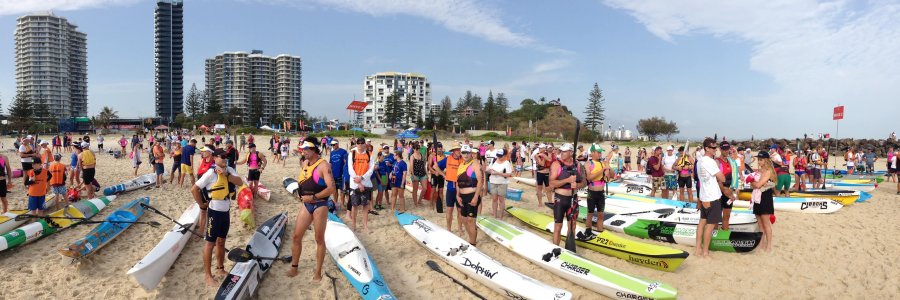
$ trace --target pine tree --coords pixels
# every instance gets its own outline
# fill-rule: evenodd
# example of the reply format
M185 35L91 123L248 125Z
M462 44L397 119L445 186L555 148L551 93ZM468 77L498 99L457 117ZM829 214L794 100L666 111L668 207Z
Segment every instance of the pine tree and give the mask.
M417 120L418 107L413 100L411 94L407 92L406 97L404 102L402 111L403 111L405 121L408 126ZM422 125L420 123L416 125Z
M263 102L261 96L258 94L253 94L250 99L249 108L249 115L248 113L249 120L249 124L256 124L261 123L260 119L262 118L263 114Z
M445 96L442 100L441 105L441 109L438 117L437 126L439 129L446 130L450 127L451 123L451 111L452 101L449 96Z
M52 115L51 117L48 106L43 102L38 102L34 104L33 113L33 119L39 124L44 124L52 119Z
M185 102L185 106L187 115L193 118L197 118L202 114L204 110L202 106L202 96L194 83L188 93L187 98Z
M489 91L489 95L487 101L481 114L483 120L487 130L493 130L493 122L496 117L496 104L493 95L492 91Z
M19 92L14 98L8 110L10 121L10 127L16 130L22 130L29 127L33 114L31 101L29 96L23 92Z
M585 126L593 132L597 132L597 127L600 127L605 118L604 114L605 108L603 107L605 100L602 95L602 91L600 90L599 86L596 82L589 94L588 103L585 113Z
M402 116L402 104L399 98L399 96L395 90L385 101L383 123L389 124L392 129L401 118Z

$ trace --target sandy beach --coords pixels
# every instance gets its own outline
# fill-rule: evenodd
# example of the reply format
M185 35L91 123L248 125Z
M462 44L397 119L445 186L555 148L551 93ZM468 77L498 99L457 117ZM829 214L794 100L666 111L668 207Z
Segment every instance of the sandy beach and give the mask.
M681 299L761 299L782 298L825 299L854 297L871 298L900 298L900 244L896 239L900 232L896 218L900 213L900 195L896 195L896 184L884 182L867 202L854 204L833 214L823 215L779 212L774 227L774 250L769 253L758 251L742 254L711 252L708 260L691 257L674 273L656 271L581 248L577 253L606 266L627 273L661 281L677 287ZM146 292L126 276L126 272L152 248L173 225L170 221L149 212L141 220L156 220L164 225L158 228L135 224L97 253L72 265L55 251L85 235L95 225L81 225L21 247L0 253L0 299L37 299L58 298L89 299L211 299L217 289L203 285L201 254L203 241L191 240L155 292ZM490 299L501 299L499 295L446 264L419 245L402 230L388 209L370 218L371 234L358 234L395 295L401 299L472 299L465 290L426 266L425 260L436 260L447 273ZM299 275L293 279L284 276L290 264L277 263L261 283L259 299L332 299L332 283L326 276L321 283L311 283L315 246L312 234L306 234ZM281 255L290 254L290 238L300 205L281 186L282 176L296 177L299 170L297 157L290 157L286 166L271 164L263 173L261 181L273 192L270 201L257 200L257 219L261 221L286 210L290 218ZM577 300L602 298L590 290L559 278L501 247L479 232L478 247L488 255L525 275L572 292ZM123 203L142 196L150 196L152 205L171 216L177 216L193 202L188 188L165 184L162 188L134 191L122 195L93 219L102 219ZM130 161L98 153L97 179L105 187L134 177ZM336 278L339 299L358 299L358 295L327 254L323 270ZM234 204L227 247L244 247L253 229L240 224ZM14 187L8 197L12 209L25 208L26 200L21 178L16 178ZM444 216L427 207L414 208L408 192L407 203L412 212L443 226ZM507 205L518 205L533 209L537 206L533 188L513 183L511 187L525 189L523 202L507 201ZM3 153L15 161L11 139L5 137ZM691 252L693 247L658 243ZM145 161L138 174L150 173L151 169ZM509 216L506 221L522 227L528 226ZM268 137L258 136L261 151ZM238 166L238 173L246 174L247 166ZM227 271L234 264L229 261L225 265ZM67 153L63 153L63 162L68 163ZM171 168L171 159L166 159L167 168ZM488 214L491 208L485 207L483 213ZM13 169L21 166L13 161Z

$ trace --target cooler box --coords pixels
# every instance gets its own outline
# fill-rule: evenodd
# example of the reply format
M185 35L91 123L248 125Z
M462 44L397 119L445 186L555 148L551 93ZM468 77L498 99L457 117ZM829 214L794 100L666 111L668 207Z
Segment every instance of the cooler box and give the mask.
M507 188L506 198L515 201L521 201L523 190L511 188Z

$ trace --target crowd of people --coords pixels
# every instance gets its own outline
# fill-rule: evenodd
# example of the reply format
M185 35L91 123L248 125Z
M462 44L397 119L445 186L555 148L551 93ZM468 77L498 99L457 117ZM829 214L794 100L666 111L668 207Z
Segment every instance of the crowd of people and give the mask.
M301 202L294 226L292 241L292 262L286 276L296 276L303 247L303 237L312 225L316 250L316 266L311 275L314 281L320 281L325 250L324 235L328 211L345 217L354 231L370 234L369 217L380 215L383 209L407 211L407 194L413 209L430 209L444 212L447 230L456 232L474 246L478 242L475 221L488 200L489 216L505 219L506 197L511 176L533 177L536 182L536 208L551 204L555 223L553 241L558 245L565 220L568 228L574 229L577 209L576 190L587 189L586 231L577 233L578 238L591 239L604 230L602 223L592 221L596 217L602 218L605 205L605 184L626 177L647 177L651 195L667 198L673 195L684 201L697 202L701 220L697 236L696 256L707 257L712 232L717 226L727 230L733 202L741 188L753 189L753 212L765 237L761 248L768 251L772 245L773 197L824 186L823 171L828 162L828 154L822 146L796 151L776 144L764 152L707 138L693 152L674 146L620 150L615 144L605 149L599 144L580 145L515 142L498 145L493 141L443 143L436 141L402 139L376 145L369 138L346 139L345 149L335 137L300 137L295 150L290 148L291 138L275 134L268 140L271 161L286 166L291 156L299 157L298 192L293 196ZM201 208L200 228L204 228L206 242L202 256L204 264L204 281L211 286L217 286L216 278L227 275L224 266L225 243L230 227L230 208L237 188L246 184L256 196L263 172L270 162L265 153L257 150L256 139L252 134L221 134L194 136L190 131L151 132L118 139L120 150L102 149L104 135L97 135L97 150L109 152L119 159L131 158L135 176L139 174L144 155L153 173L157 176L156 188L166 184L183 187L186 179L194 199ZM91 150L90 136L77 137L65 134L36 142L31 135L17 140L16 147L25 174L24 185L28 186L28 209L39 215L46 213L45 201L48 191L54 194L53 202L67 203L78 198L57 199L73 190L84 190L91 199L100 185L95 181L97 155ZM6 188L12 186L10 160L0 154L0 200L7 211ZM877 158L851 150L847 152L847 169L852 172L862 163L870 173ZM896 181L898 153L892 149L887 159L892 181ZM69 166L61 163L62 152L71 153ZM237 170L239 165L247 165L246 181ZM172 160L168 180L164 177L167 160Z

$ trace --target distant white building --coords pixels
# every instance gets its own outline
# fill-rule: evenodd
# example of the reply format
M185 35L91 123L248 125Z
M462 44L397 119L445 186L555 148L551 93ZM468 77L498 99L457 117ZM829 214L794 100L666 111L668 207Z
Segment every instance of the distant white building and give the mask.
M223 112L228 112L231 108L236 108L245 113L249 112L251 99L255 96L259 96L263 104L263 117L268 118L276 114L280 115L286 119L298 119L302 110L302 61L300 57L283 54L275 57L265 56L261 50L254 50L250 53L244 52L227 52L205 60L206 70L206 87L214 98L221 101ZM249 120L254 123L259 120Z
M384 128L390 125L384 123L384 118L386 102L387 98L396 92L402 102L409 96L415 104L421 108L422 118L426 117L429 111L431 100L431 93L430 84L425 76L421 74L411 73L385 72L381 72L365 77L363 88L364 90L364 101L368 104L365 109L364 114L364 125L366 129L379 128Z

